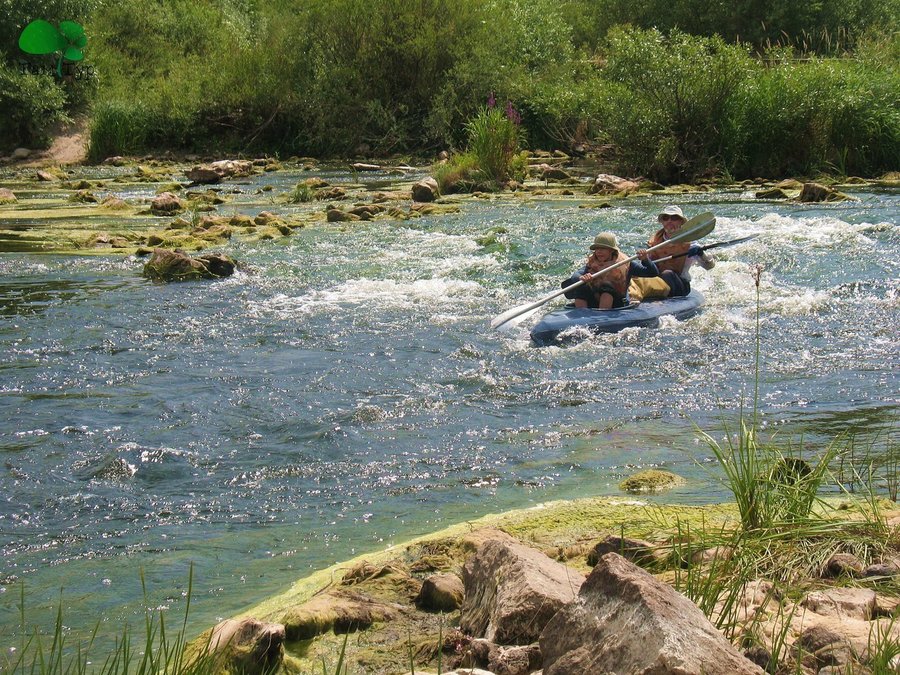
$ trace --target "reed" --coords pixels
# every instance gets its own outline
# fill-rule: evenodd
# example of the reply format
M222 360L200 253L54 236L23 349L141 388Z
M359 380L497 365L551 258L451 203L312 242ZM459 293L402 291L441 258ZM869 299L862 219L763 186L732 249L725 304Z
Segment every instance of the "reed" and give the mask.
M508 180L513 175L513 161L519 150L521 142L520 135L520 118L511 104L507 104L506 110L502 111L496 105L484 109L466 124L470 152L475 158L480 171L486 180L499 183Z
M52 634L48 644L38 628L28 629L24 583L21 587L19 604L20 624L20 643L17 649L4 652L0 657L0 672L16 675L80 675L88 673L100 675L157 675L161 673L177 673L181 675L211 675L222 672L222 663L218 657L204 648L190 655L187 651L187 625L193 590L193 566L190 567L185 609L182 621L175 632L167 630L164 612L145 611L142 633L133 633L127 624L115 639L114 647L102 655L102 661L95 659L96 639L99 622L85 642L81 640L71 641L63 623L62 598L59 604ZM141 570L141 583L146 597L145 579Z

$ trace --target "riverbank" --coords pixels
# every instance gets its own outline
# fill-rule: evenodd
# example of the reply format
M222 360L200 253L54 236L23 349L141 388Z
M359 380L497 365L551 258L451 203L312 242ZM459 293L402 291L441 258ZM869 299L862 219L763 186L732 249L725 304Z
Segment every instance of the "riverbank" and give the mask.
M401 673L477 666L508 675L524 675L534 670L536 652L547 651L538 614L516 618L511 607L503 607L504 585L516 582L515 601L521 608L536 601L531 596L550 592L559 569L570 580L574 593L607 552L620 554L694 601L739 650L770 673L782 668L820 673L826 665L842 668L831 672L879 672L876 641L891 660L891 644L900 646L900 512L894 503L874 514L863 501L835 500L820 505L813 520L792 532L741 533L740 516L733 503L692 507L652 504L637 498L604 498L545 503L529 509L491 515L334 565L297 581L290 589L249 609L236 617L265 632L267 659L277 658L286 673L310 672L324 663L331 669L342 654L350 672ZM497 582L492 591L478 590L472 565L490 548L506 547L508 556L538 556L512 576L508 567L487 574ZM194 649L223 641L220 631L235 627L226 621L194 642ZM472 615L490 616L486 634L471 634ZM251 638L236 650L242 660L258 649ZM542 580L534 588L516 577L531 574ZM526 632L511 640L509 621ZM535 565L545 570L539 573L522 571ZM631 598L632 612L638 611L639 601ZM583 672L570 669L543 672Z

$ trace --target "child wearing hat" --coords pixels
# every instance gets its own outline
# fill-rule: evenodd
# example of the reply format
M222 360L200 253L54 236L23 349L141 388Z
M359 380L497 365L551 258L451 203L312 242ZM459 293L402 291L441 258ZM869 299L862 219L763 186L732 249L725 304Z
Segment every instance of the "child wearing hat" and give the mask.
M566 288L580 281L586 282L563 295L573 300L576 308L612 309L629 305L628 288L631 277L653 277L659 275L659 271L644 249L638 251L639 260L631 260L620 251L615 233L604 232L597 235L590 247L591 251L584 267L562 282L562 288ZM618 266L593 279L591 275L620 262Z

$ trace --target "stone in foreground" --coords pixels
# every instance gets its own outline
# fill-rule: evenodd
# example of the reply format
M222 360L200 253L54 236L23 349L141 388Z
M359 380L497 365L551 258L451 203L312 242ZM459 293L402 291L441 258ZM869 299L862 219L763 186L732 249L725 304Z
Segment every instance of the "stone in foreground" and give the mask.
M518 543L499 540L487 540L463 568L465 596L460 615L460 626L463 631L476 637L483 637L495 643L509 645L527 645L537 640L544 626L558 610L574 599L584 579L581 573L549 558L541 552Z
M540 636L540 645L544 660L544 675L578 675L608 671L641 675L676 673L680 675L762 675L764 671L738 652L708 620L696 606L672 588L615 553L608 553L602 557L582 587L576 600L559 611L547 625Z
M208 651L221 657L230 666L238 672L250 674L271 672L283 662L284 652L285 629L283 625L263 622L250 618L240 620L228 619L216 625L209 640Z

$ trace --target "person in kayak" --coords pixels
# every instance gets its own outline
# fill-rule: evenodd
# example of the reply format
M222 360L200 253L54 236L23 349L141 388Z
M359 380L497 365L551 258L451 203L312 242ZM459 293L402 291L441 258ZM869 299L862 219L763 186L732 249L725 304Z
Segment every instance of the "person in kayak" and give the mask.
M687 242L683 242L661 247L650 254L654 260L670 256L679 256L658 263L659 275L668 287L668 291L661 297L676 297L688 295L690 291L690 267L696 264L707 270L712 269L716 263L698 245ZM662 227L649 238L648 247L654 247L677 235L687 220L678 205L668 205L660 212L657 219ZM649 297L645 292L644 297Z
M562 282L562 288L566 288L581 280L586 282L571 291L564 292L566 297L573 300L576 308L609 309L623 307L629 303L628 288L631 277L658 277L659 271L644 249L639 250L637 254L640 260L629 260L619 249L616 236L609 231L597 235L590 247L591 251L584 267ZM591 280L592 274L610 266L621 261L621 265Z

